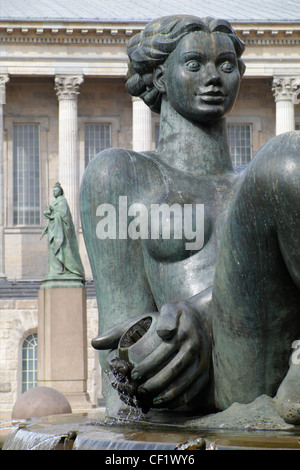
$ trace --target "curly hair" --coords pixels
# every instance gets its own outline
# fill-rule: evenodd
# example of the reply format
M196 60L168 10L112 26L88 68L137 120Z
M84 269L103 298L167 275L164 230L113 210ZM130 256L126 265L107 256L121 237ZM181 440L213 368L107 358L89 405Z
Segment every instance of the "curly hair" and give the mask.
M237 57L241 77L246 69L241 57L245 49L244 43L239 39L231 25L225 20L221 20L209 17L201 19L197 17L185 15L172 15L154 20L147 25L144 30L134 36L128 41L127 48L127 52L129 59L127 76L126 77L126 89L131 95L140 97L149 107L154 112L160 113L161 99L161 94L156 88L153 83L153 72L158 66L163 64L171 53L175 50L180 40L186 35L191 32L200 31L211 33L226 33L231 40L234 46Z

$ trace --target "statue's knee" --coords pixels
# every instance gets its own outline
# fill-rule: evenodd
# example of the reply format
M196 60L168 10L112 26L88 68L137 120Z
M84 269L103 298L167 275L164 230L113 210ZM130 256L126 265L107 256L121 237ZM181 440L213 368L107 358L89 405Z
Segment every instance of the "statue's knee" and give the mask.
M277 411L282 418L288 423L296 425L300 425L300 364L291 364L287 374L284 379L279 388L276 395L276 407Z

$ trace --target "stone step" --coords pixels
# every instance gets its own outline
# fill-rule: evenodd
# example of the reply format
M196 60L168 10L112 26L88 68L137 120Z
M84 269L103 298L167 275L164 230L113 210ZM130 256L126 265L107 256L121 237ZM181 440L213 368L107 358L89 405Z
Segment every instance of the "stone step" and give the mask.
M34 299L38 297L38 292L43 281L0 281L0 299L17 299L21 298ZM93 281L87 281L85 285L87 294L87 298L95 298L95 290Z

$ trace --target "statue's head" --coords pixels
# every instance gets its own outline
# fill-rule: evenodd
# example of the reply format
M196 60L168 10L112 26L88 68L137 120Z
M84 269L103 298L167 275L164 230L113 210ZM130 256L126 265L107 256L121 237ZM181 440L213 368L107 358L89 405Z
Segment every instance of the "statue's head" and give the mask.
M64 191L63 193L63 188L62 188L60 183L58 182L54 185L53 189L53 193L54 197L59 197L57 196L63 195Z
M245 70L245 65L241 58L245 46L227 21L210 18L201 19L196 17L183 15L177 15L160 18L149 23L143 31L130 39L127 48L129 62L126 87L130 94L142 98L152 111L160 112L163 96L170 102L174 109L188 119L199 121L220 118L230 111L236 99L241 79Z

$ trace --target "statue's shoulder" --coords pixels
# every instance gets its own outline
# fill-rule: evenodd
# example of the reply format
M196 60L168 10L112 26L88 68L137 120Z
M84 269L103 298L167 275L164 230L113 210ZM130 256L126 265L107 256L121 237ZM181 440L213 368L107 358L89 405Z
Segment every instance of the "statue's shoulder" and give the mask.
M64 195L61 195L56 198L56 199L53 203L53 205L58 206L62 206L67 204L67 201Z
M83 198L85 193L96 192L122 194L122 195L142 191L144 195L152 192L155 188L162 187L164 179L162 171L158 161L154 159L153 152L137 152L132 150L121 148L111 148L103 151L98 154L91 160L84 173L81 184L81 193Z
M85 174L97 173L101 172L103 174L107 172L111 173L116 172L121 172L133 171L142 172L157 166L157 162L154 156L155 152L138 152L130 149L122 148L108 148L97 154L90 162L86 168Z
M145 152L140 152L125 148L119 147L113 147L101 151L92 159L90 163L95 163L99 161L102 162L106 160L124 160L122 159L133 161L137 161L141 160L142 161L152 159L154 152L149 151Z

